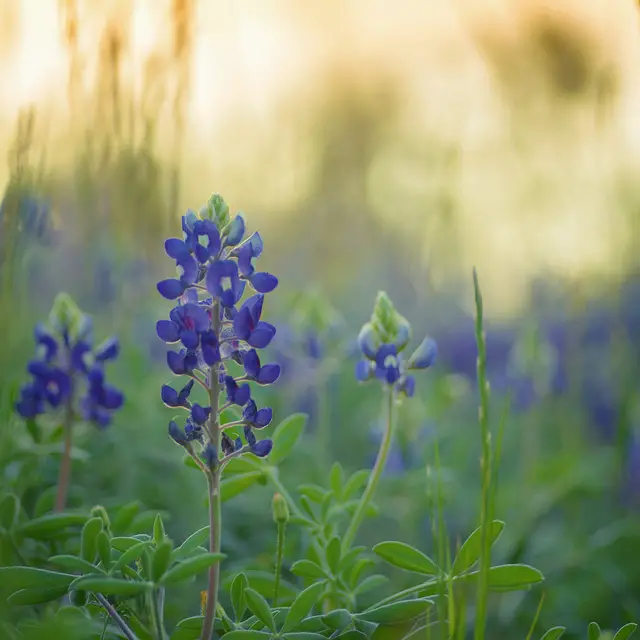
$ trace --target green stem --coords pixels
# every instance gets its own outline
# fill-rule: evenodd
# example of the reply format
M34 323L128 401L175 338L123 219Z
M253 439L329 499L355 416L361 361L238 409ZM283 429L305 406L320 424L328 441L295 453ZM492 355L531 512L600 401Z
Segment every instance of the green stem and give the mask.
M491 560L491 543L488 531L490 525L489 516L489 511L491 499L492 459L492 449L489 422L489 386L486 375L486 341L483 325L483 301L476 271L474 268L473 276L476 312L476 321L475 328L478 351L477 374L480 397L479 419L482 443L481 480L482 487L480 520L482 548L479 565L480 571L477 595L477 610L475 624L474 640L483 640L485 636L487 612L488 577Z
M321 468L324 469L329 468L331 438L330 427L331 429L329 402L327 390L327 380L323 379L317 386L316 396L317 410L317 422L316 426L317 432L317 440L319 456L322 463Z
M121 630L127 639L128 640L138 640L135 634L128 626L122 617L118 614L116 610L106 597L98 593L94 594L100 604L107 612Z
M209 524L210 528L209 549L210 553L219 553L221 548L221 523L220 466L218 465L206 475L209 499ZM218 599L219 577L219 562L215 562L208 570L208 584L206 604L203 625L200 640L209 640L212 636ZM218 455L220 447L219 396L220 389L217 369L212 368L210 375L209 397L211 409L209 428L211 436L211 443ZM220 318L219 303L215 303L212 310L213 330L218 337L220 330Z
M281 574L284 551L286 522L277 522L277 550L275 572L275 578L273 602L273 609L277 606Z
M161 598L160 590L155 590L151 595L150 593L153 617L153 622L155 627L157 640L165 640L166 634L164 629L162 611L160 600Z
M65 412L63 425L64 443L64 447L59 472L55 505L55 511L59 512L64 510L66 506L68 492L71 474L71 459L72 437L73 407L73 379L72 382L72 388L65 406Z
M393 436L394 422L393 418L395 401L395 394L392 387L388 389L386 426L375 464L369 478L367 485L358 505L350 522L342 542L343 553L349 550L366 514L366 510L372 499L387 461Z

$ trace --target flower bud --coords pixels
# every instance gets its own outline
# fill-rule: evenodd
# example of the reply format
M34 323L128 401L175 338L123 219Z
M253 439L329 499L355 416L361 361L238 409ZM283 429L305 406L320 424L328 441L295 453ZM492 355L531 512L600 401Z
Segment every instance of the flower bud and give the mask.
M434 364L437 356L437 345L433 339L426 337L413 353L410 357L408 363L408 367L412 369L426 369Z
M95 505L91 510L91 517L97 517L102 519L104 528L108 530L110 527L110 520L107 512L105 508L100 505Z
M75 339L84 321L84 315L75 302L68 294L62 292L57 294L52 307L49 317L49 321L52 327L58 332L62 334L67 333L70 338Z
M402 315L398 313L389 297L386 293L381 291L377 296L371 320L371 324L379 343L394 344L399 352L406 346L411 337L411 328L409 323Z
M288 522L290 517L289 508L286 499L279 493L275 493L272 502L272 512L274 521L279 524L284 524Z
M219 193L214 193L209 199L206 206L200 211L201 218L212 220L216 225L219 230L221 230L228 225L230 220L229 207L223 197Z

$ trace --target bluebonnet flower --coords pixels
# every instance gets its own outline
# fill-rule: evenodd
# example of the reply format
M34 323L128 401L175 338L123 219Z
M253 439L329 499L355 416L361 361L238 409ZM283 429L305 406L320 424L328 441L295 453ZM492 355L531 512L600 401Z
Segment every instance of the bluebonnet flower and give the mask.
M182 217L183 239L173 238L165 241L165 252L175 260L180 273L177 279L162 280L157 288L163 297L177 301L167 320L157 321L156 332L165 343L183 345L179 350L167 352L167 363L173 374L191 377L190 383L179 392L167 384L162 387L161 396L166 405L188 409L190 413L182 429L174 419L169 424L169 436L194 456L193 443L198 441L202 447L201 454L208 468L215 471L224 457L250 452L260 456L266 456L271 448L271 440L257 441L252 429L262 429L272 421L272 411L268 406L259 410L252 399L249 381L264 385L274 383L281 371L277 364L262 364L256 350L267 347L276 333L275 327L261 319L265 294L276 288L278 281L273 274L255 271L254 262L262 252L263 244L259 234L254 233L245 240L245 223L241 214L230 219L228 206L219 195L215 194L197 214L190 210ZM243 408L242 420L233 423L243 425L247 446L243 448L242 439L232 440L219 423L221 410L233 404ZM215 408L190 400L189 395L195 382L207 388L209 394L223 393L226 398L224 406L216 397ZM244 376L234 376L232 368L238 365L244 366ZM255 292L242 303L242 299L248 287ZM219 441L214 441L215 434L219 434ZM220 461L219 452L224 456Z
M34 330L34 338L37 346L35 358L28 363L27 369L33 380L22 387L16 407L17 412L24 418L33 419L50 409L57 410L64 406L72 416L79 416L102 429L111 422L113 412L122 406L125 397L120 391L105 381L104 369L105 363L116 358L119 351L119 342L114 338L110 338L94 349L92 345L90 318L82 313L68 296L61 294L56 299L50 318L51 330L39 323ZM84 396L79 392L85 387Z
M386 294L381 292L378 295L371 320L363 326L358 338L359 345L364 358L357 363L355 369L356 378L362 382L375 378L407 397L412 397L415 392L415 380L409 371L429 368L434 364L437 356L437 345L431 338L425 338L409 358L405 359L403 352L410 338L410 328L408 323L395 309Z

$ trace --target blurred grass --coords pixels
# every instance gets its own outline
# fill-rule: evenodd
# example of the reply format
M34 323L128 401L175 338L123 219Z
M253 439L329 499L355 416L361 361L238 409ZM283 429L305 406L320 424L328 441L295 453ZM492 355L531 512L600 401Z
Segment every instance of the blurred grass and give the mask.
M96 334L119 334L124 352L113 373L129 399L113 429L85 437L92 464L79 463L76 476L83 500L113 504L134 499L170 513L172 533L177 539L202 522L204 495L164 434L168 415L159 400L159 385L168 378L153 326L169 309L155 293L155 282L168 272L161 240L178 232L179 214L220 190L267 242L263 265L278 274L282 285L265 310L284 330L291 320L290 296L313 285L320 287L346 318L343 339L354 337L377 290L387 289L412 322L417 336L429 331L440 341L441 362L431 380L420 381L420 396L401 408L399 446L405 453L399 472L389 471L380 496L380 520L361 534L367 544L392 536L435 550L424 466L434 464L434 428L438 435L443 516L452 546L476 526L478 444L473 385L473 346L465 347L471 310L469 264L476 262L483 274L487 316L508 350L525 325L561 326L566 344L557 345L568 382L565 389L538 393L525 409L515 412L507 427L496 514L507 521L497 560L529 561L549 576L540 627L562 622L576 633L590 617L612 626L639 616L640 574L629 561L638 531L637 434L640 297L632 290L639 268L638 130L629 114L637 110L637 16L620 4L572 3L562 12L543 2L496 5L479 17L473 2L444 5L411 3L393 12L382 2L306 6L281 0L267 8L245 1L232 10L184 0L165 4L105 2L98 6L67 0L59 8L59 40L33 28L34 2L5 3L2 8L21 37L7 42L1 54L6 85L0 114L6 126L0 144L6 152L4 212L0 221L0 335L0 446L6 462L0 485L18 483L10 459L23 425L12 416L12 401L32 349L31 332L59 289L69 290L96 319ZM351 470L370 464L375 448L376 390L355 386L349 358L327 383L330 457ZM237 567L256 554L252 568L269 569L275 537L267 506L272 490L258 487L225 506L229 550ZM491 598L493 632L527 628L539 603L535 594ZM282 472L289 483L322 481L325 474L311 436ZM52 234L48 244L24 220L25 197L47 203ZM280 418L307 401L285 378L271 400ZM499 395L515 382L506 375L507 363L489 341L489 379ZM49 460L37 473L44 485L53 483L55 467ZM614 416L601 426L593 398ZM184 610L193 610L194 594L185 595ZM593 329L592 308L605 318ZM39 67L51 69L51 77L33 75Z

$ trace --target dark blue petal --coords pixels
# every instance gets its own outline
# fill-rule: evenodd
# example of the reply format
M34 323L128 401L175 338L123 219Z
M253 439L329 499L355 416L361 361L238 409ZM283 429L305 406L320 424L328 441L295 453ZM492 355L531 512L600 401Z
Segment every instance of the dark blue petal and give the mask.
M257 442L252 448L252 453L259 457L265 457L269 454L272 449L273 444L272 440L268 439L264 439Z
M184 447L188 442L187 438L184 432L178 425L175 421L171 420L169 424L168 431L171 438L178 444Z
M199 403L194 403L191 409L191 414L193 421L197 424L201 425L205 423L209 416L211 412L211 407L204 407L198 404Z
M263 428L267 426L271 423L273 415L273 411L270 407L265 407L258 411L253 423L256 428Z
M83 341L78 341L72 348L70 354L70 360L72 368L76 371L83 372L87 372L88 370L87 358L86 357L91 351L90 345Z
M245 425L244 427L244 431L245 439L247 443L251 447L256 444L256 438L254 434L250 425Z
M257 325L247 340L249 345L255 348L264 348L268 346L276 333L276 330L274 326L266 322L261 321Z
M366 323L362 328L358 336L358 344L363 354L368 358L372 360L376 358L377 349L376 348L376 339L374 329L370 323Z
M102 344L98 346L95 352L95 359L102 362L114 359L119 355L119 343L118 339L114 337L110 337L103 342Z
M250 279L251 284L254 289L260 293L266 294L274 290L278 284L278 278L275 276L266 272L259 272L253 274Z
M404 393L408 397L413 397L415 390L415 377L410 375L403 378L398 384L398 391Z
M180 337L178 326L176 323L170 320L159 320L156 325L156 332L160 339L167 343L174 343L179 341Z
M168 351L167 354L167 364L174 374L180 375L185 373L185 368L184 357L180 353L173 351Z
M260 384L271 384L275 382L278 378L280 374L280 366L277 364L267 364L262 366L256 380Z
M243 305L243 306L234 317L233 322L234 331L237 337L242 340L248 340L253 329L253 323L250 310Z
M124 396L121 391L109 384L105 384L103 388L102 406L109 410L115 410L120 408L124 401Z
M180 257L176 262L177 267L180 275L180 280L184 285L183 290L196 282L199 274L199 269L198 264L191 254L187 254Z
M185 289L185 287L178 279L166 279L157 283L157 289L160 294L167 299L172 300L180 297Z
M241 438L239 436L235 439L234 444L234 450L237 451L241 450L243 447Z
M203 452L203 458L206 464L210 469L214 469L217 465L219 460L218 455L214 446L210 443L208 443Z
M167 406L171 407L175 407L179 406L178 392L169 385L163 385L161 389L161 396L162 400Z
M245 406L243 412L243 419L248 422L253 423L256 418L258 412L257 407L255 402L252 398Z
M178 401L182 406L186 406L188 399L195 382L192 378L181 390L178 395Z
M244 405L250 400L251 390L249 384L240 384L235 394L235 403L240 406Z
M187 255L189 255L189 251L184 241L177 238L170 238L165 241L165 250L168 256L176 260L183 258Z
M196 349L199 344L199 336L195 331L191 330L183 330L181 333L181 339L183 344L187 349L192 350Z
M253 327L257 325L260 320L262 312L264 300L264 295L259 293L251 296L243 303L242 308L245 308L249 310L251 316Z
M243 363L244 369L247 375L252 378L256 378L260 372L260 360L258 355L255 349L251 349L244 354L243 359Z

